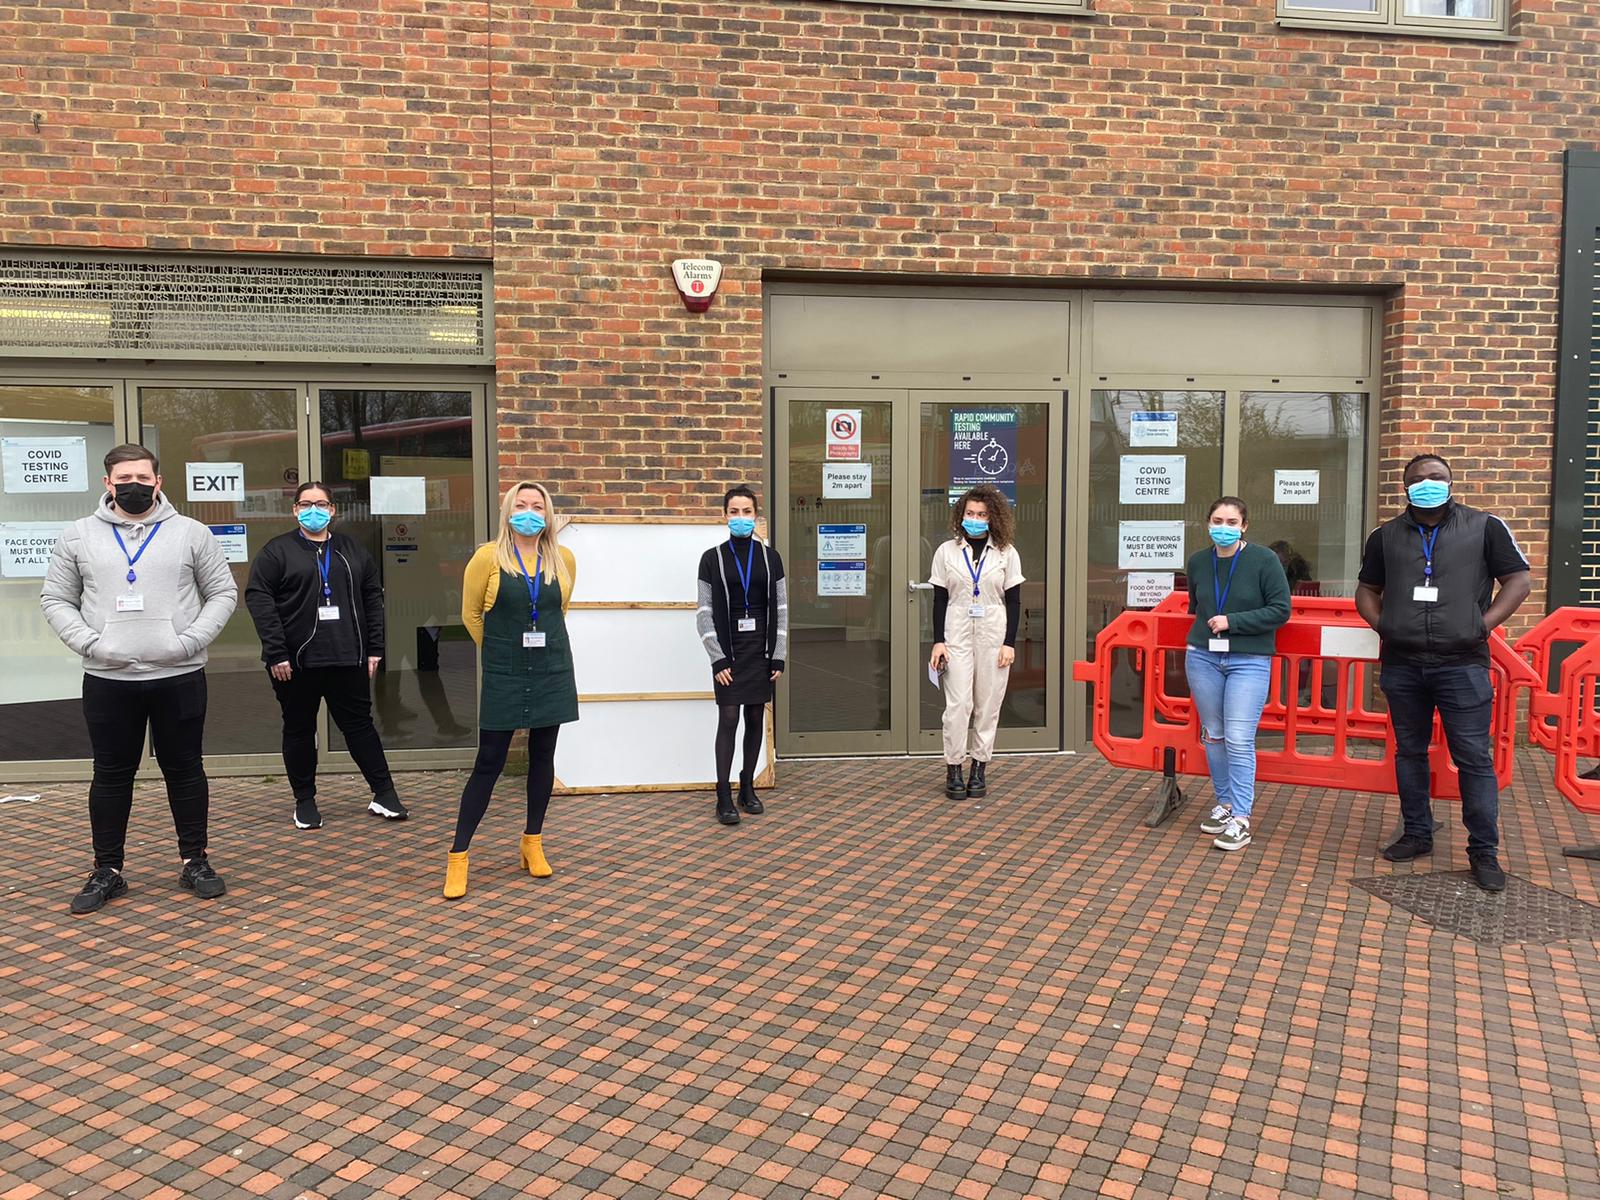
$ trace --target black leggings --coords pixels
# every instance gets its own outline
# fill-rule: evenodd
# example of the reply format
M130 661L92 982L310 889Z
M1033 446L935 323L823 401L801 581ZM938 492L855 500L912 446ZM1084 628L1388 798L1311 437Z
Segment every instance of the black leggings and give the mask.
M452 852L465 852L488 807L494 787L504 768L515 731L480 730L478 754L461 799ZM554 756L560 725L552 725L528 730L527 819L525 833L540 834L554 783Z
M729 784L733 761L735 734L740 719L741 705L718 705L719 721L715 745L717 780L719 784ZM743 776L753 776L758 758L764 733L765 704L749 704L742 706L745 725L743 744Z

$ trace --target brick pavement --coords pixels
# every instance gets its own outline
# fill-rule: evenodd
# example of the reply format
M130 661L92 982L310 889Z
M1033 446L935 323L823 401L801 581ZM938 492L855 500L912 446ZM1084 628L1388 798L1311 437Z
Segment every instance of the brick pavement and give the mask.
M477 839L470 896L452 905L437 897L459 774L405 777L414 820L396 827L363 814L350 776L324 783L325 830L297 833L276 780L217 781L212 854L231 891L209 905L179 891L162 795L142 787L129 843L130 894L100 914L74 919L65 908L89 866L81 789L0 807L7 852L0 864L0 1197L624 1197L1386 1197L1599 1195L1600 961L1594 941L1486 946L1424 925L1348 881L1393 870L1374 850L1396 821L1392 799L1266 788L1254 847L1225 857L1193 833L1199 800L1163 831L1138 825L1144 780L1088 758L1004 758L983 805L944 802L936 762L791 763L765 814L729 831L712 823L706 796L559 797L546 832L556 878L537 883L517 872L517 780L507 780ZM1505 817L1508 870L1593 904L1600 866L1561 859L1560 844L1600 839L1545 781L1548 759L1526 755ZM1450 809L1431 871L1464 867L1463 836Z

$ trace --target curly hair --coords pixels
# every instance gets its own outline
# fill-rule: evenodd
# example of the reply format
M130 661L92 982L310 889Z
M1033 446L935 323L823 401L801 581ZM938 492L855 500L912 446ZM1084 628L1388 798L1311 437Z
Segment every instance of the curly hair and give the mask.
M969 489L960 496L952 506L949 527L953 536L957 538L965 537L962 524L967 502L974 501L984 504L988 512L989 536L992 543L999 548L1010 546L1013 541L1013 511L1004 494L991 484L980 484Z

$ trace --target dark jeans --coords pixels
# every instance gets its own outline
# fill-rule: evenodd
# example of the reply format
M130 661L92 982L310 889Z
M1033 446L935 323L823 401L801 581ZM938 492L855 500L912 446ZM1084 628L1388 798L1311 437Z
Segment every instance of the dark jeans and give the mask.
M505 766L515 731L480 730L478 751L473 770L466 784L461 798L452 852L463 852L469 849L471 840L488 807L494 787ZM527 806L525 834L540 834L554 784L554 757L560 726L552 725L528 730L529 765L526 784Z
M182 859L200 857L206 850L209 791L202 758L203 731L207 705L207 684L203 668L178 676L152 680L109 680L85 674L83 686L83 708L93 753L93 777L88 795L96 867L122 868L135 774L143 751L146 729L150 730L154 753L165 781Z
M369 678L365 665L295 669L289 681L270 680L283 714L282 754L291 789L296 801L315 799L317 762L316 723L321 702L326 701L332 720L345 737L348 749L374 795L392 790L393 784L381 740L373 723Z
M1468 832L1468 856L1494 853L1498 844L1498 789L1490 734L1493 690L1488 668L1480 665L1430 667L1386 662L1381 667L1380 686L1387 699L1396 743L1395 769L1405 833L1431 840L1433 828L1428 755L1436 707L1443 725L1450 755L1458 771L1462 796L1462 820Z

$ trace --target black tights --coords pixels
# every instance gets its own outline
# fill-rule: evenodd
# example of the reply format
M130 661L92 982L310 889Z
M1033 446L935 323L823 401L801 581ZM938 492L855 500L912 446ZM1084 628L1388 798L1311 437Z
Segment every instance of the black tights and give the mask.
M715 745L717 776L719 784L729 784L733 760L735 733L740 719L741 705L718 705L719 721ZM742 705L745 726L743 744L743 775L753 776L758 758L764 733L765 703Z
M458 819L452 852L465 852L486 811L496 783L504 768L515 731L480 730L478 752L474 766L461 798ZM560 725L528 730L527 822L525 833L540 834L554 783L554 754Z

